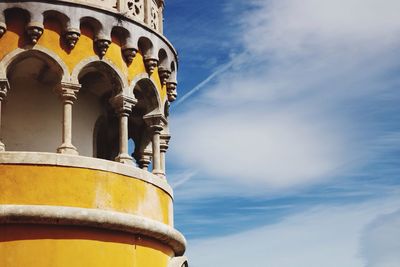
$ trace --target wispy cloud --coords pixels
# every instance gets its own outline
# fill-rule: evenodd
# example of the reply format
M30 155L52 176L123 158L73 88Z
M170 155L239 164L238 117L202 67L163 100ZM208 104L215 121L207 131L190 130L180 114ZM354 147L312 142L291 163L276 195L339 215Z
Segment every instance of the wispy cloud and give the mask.
M197 177L208 177L200 183L195 178L185 185L185 191L193 184L193 196L232 189L236 193L263 192L308 186L335 178L360 168L369 162L377 152L376 144L386 135L396 136L398 129L390 125L377 125L383 120L392 120L388 113L398 112L396 101L400 99L397 92L400 81L399 75L387 75L400 69L400 65L396 57L400 42L400 22L395 11L399 9L400 3L394 0L378 1L367 0L329 1L305 0L300 2L292 0L251 1L257 8L237 14L239 31L232 43L240 43L245 56L224 65L180 101L187 103L181 107L182 113L173 119L171 128L176 139L171 152L174 161L187 168L199 170ZM385 141L397 143L397 139Z
M233 267L251 265L257 267L271 266L288 267L318 267L322 266L331 267L393 267L398 265L400 258L398 251L400 244L400 234L399 230L400 214L398 210L400 201L398 197L369 201L357 205L329 206L323 205L295 215L290 216L279 222L242 233L225 237L194 241L189 244L189 252L192 266L196 267L205 266L228 266Z

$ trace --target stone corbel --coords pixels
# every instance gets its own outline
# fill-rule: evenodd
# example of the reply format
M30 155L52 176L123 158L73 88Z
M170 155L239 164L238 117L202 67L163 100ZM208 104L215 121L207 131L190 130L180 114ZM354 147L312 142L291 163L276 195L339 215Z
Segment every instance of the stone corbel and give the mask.
M5 23L4 22L0 22L0 38L4 35L7 30L7 27Z
M170 81L166 83L167 89L167 97L169 102L172 102L176 100L177 96L177 83L172 81Z
M69 49L73 49L78 41L80 37L81 34L79 29L72 28L68 28L65 34L65 39L67 44L69 48Z
M30 22L27 26L26 28L26 32L30 39L32 44L35 45L38 41L42 34L43 34L44 28L43 24L40 22Z
M134 47L129 45L126 45L121 48L122 54L124 58L124 59L129 66L133 61L133 60L136 55L138 51L138 49Z
M146 69L150 76L153 73L158 64L158 59L150 56L146 56L145 54L144 58L144 62Z
M103 57L106 53L111 43L111 40L104 36L98 36L95 40L95 44L99 54L100 54L100 57Z
M164 85L166 85L167 82L171 75L171 71L167 68L163 66L159 66L158 71L161 83Z

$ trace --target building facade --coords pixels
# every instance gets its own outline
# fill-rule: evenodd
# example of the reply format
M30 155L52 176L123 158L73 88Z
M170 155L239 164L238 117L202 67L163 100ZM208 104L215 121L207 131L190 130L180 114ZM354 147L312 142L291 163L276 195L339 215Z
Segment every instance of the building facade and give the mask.
M31 266L40 267L89 266L147 267L186 267L189 263L184 255L186 242L182 234L174 228L173 207L173 192L166 179L165 160L170 138L168 123L169 106L176 98L177 53L163 34L163 20L164 0L73 0L31 1L0 1L0 267Z

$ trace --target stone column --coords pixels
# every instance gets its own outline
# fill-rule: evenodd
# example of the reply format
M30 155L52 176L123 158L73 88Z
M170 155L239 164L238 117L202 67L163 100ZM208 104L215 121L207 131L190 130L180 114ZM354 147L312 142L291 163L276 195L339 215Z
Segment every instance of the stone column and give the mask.
M168 149L169 145L169 141L171 137L172 136L166 135L162 135L160 136L161 140L160 144L161 162L161 169L165 177L166 173L166 153Z
M144 23L148 25L149 26L150 26L151 20L151 10L152 0L144 0Z
M62 83L59 89L59 93L62 100L63 106L63 118L62 125L63 123L62 134L62 142L61 146L57 149L57 153L66 154L78 155L78 152L76 148L72 143L72 105L76 99L76 95L80 89L81 85L77 84Z
M161 168L160 142L160 138L161 132L163 128L161 126L157 125L152 125L151 128L153 136L152 140L153 160L153 174L163 176L163 172Z
M138 101L134 98L130 97L119 94L112 99L111 102L119 118L119 155L114 159L119 162L126 164L133 164L133 159L128 153L128 118L131 111L133 107Z
M152 147L153 157L152 155L153 160L152 165L153 163L153 168L152 173L158 175L162 177L164 177L163 171L162 171L161 167L160 138L161 132L163 129L162 124L163 120L165 120L162 115L158 114L153 114L155 115L146 115L144 118L145 121L150 128L152 136Z
M163 26L164 20L163 16L164 10L164 4L165 6L164 0L159 0L159 10L158 8L159 16L159 31L162 35L163 33Z
M7 80L8 79L0 79L0 152L3 151L5 151L5 146L2 142L2 138L1 123L2 105L3 100L4 100L7 95L9 88L9 84Z

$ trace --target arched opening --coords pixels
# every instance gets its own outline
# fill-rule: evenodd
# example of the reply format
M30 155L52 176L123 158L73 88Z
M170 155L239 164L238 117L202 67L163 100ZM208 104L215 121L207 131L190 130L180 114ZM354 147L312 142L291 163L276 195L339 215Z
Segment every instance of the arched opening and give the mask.
M149 38L144 37L140 37L138 41L138 47L140 52L144 58L149 57L153 57L153 45Z
M160 105L158 98L157 89L150 79L142 79L137 82L133 90L135 96L137 100L137 103L133 109L129 121L129 137L133 139L135 143L135 149L132 155L141 168L146 169L151 166L151 161L150 161L152 153L151 142L151 133L143 118L146 114L155 113L159 113Z
M73 143L78 149L81 155L99 158L103 159L112 160L118 155L118 119L114 110L110 103L110 99L122 90L121 82L116 72L106 63L98 61L87 64L81 71L78 76L79 82L82 86L79 92L77 100L73 110Z
M7 75L10 85L10 90L7 97L4 101L2 114L3 120L3 138L7 151L26 151L49 152L55 152L61 141L62 131L61 127L62 115L62 105L55 90L59 87L63 73L62 69L54 59L42 52L33 50L18 54L9 65L7 69Z
M24 34L26 25L27 25L31 18L30 17L30 13L26 10L18 8L12 8L4 10L4 14L6 19L7 28L7 31L12 32L19 36L18 45L18 47L23 48L29 41L26 35Z

